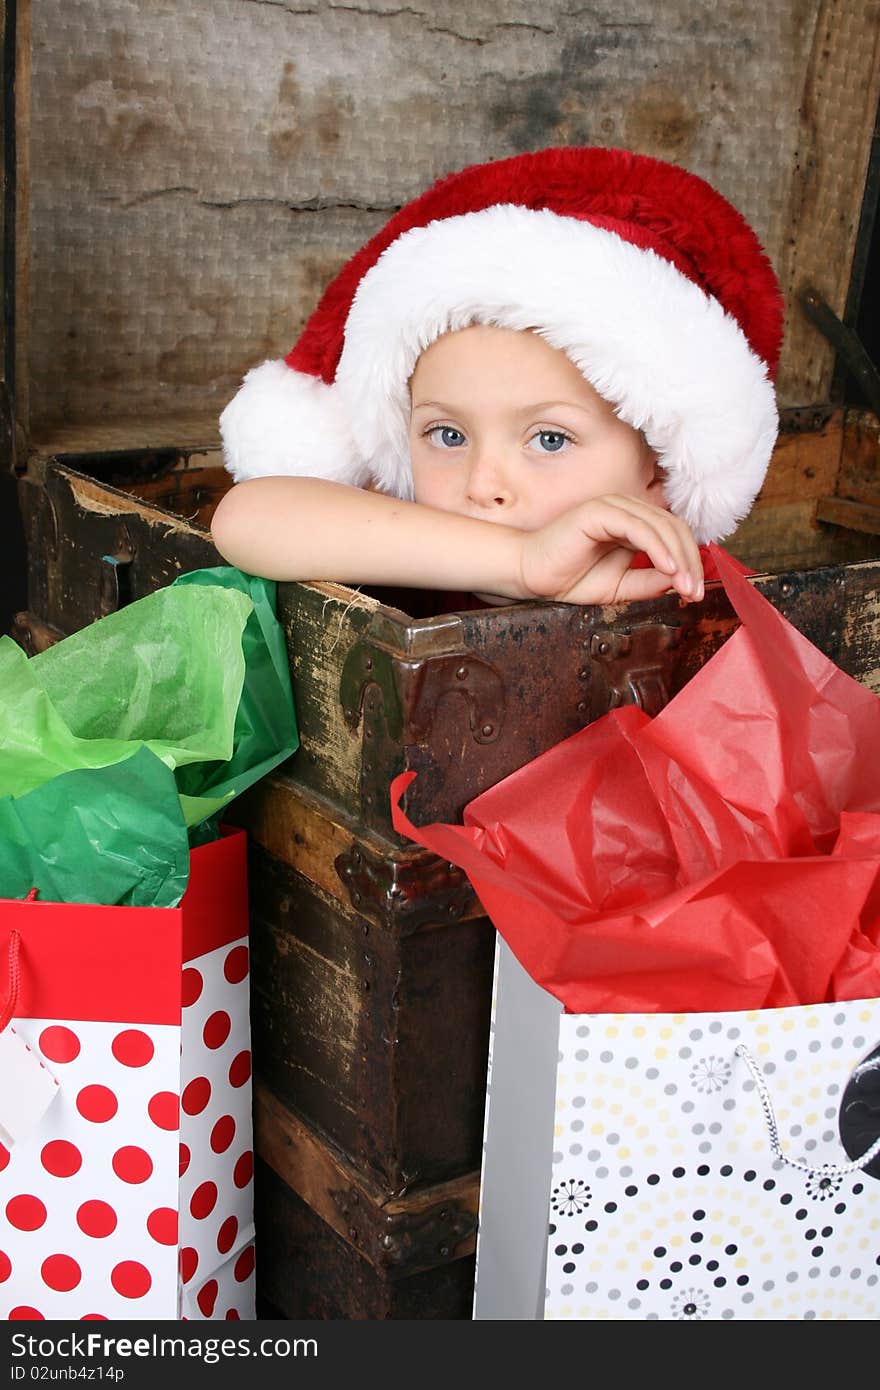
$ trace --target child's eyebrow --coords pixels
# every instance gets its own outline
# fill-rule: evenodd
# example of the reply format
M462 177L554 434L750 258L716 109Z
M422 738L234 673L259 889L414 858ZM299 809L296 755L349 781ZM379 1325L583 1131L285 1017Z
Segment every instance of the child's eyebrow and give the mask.
M542 414L560 408L578 410L590 413L594 408L592 401L582 402L555 400L527 404L517 408L517 414L523 417ZM429 401L412 401L412 410L428 409L451 415L461 411L461 407L441 402Z
M549 412L559 408L583 411L589 413L595 408L591 401L581 402L561 400L554 400L527 404L519 409L520 416L538 415Z

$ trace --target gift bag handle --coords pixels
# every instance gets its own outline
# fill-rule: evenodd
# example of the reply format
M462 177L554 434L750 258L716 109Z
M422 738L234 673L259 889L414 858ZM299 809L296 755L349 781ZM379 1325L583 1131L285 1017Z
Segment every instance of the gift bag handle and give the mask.
M14 926L10 932L8 944L8 966L9 972L7 998L0 1006L0 1033L4 1030L15 1013L20 987L20 933Z
M858 1171L864 1170L880 1153L880 1136L860 1158L844 1165L823 1164L819 1167L812 1167L806 1163L787 1156L782 1150L776 1118L766 1081L757 1063L745 1045L739 1043L733 1051L745 1062L757 1089L769 1134L771 1148L775 1156L782 1162L812 1177L820 1178L841 1178Z

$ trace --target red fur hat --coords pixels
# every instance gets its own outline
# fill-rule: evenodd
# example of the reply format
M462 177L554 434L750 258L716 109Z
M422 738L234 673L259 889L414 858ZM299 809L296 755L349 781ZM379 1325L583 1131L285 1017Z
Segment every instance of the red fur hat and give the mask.
M402 497L412 496L407 436L410 376L420 353L442 334L476 323L536 331L566 354L625 422L643 432L665 471L664 490L669 507L688 521L700 542L727 536L748 511L763 481L778 427L773 383L782 332L782 299L771 265L743 217L702 179L667 163L616 149L552 149L468 168L445 178L399 212L334 278L288 357L253 368L220 419L226 462L236 480L267 474L306 474L377 487Z

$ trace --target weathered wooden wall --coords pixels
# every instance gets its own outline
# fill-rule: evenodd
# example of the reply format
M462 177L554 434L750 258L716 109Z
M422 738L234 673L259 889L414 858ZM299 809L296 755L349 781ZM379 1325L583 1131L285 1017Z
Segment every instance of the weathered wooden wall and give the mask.
M720 0L695 7L690 0L597 0L439 0L421 8L391 0L346 4L320 0L32 0L30 410L36 435L58 424L191 412L213 420L249 364L287 351L331 274L401 204L438 176L463 164L554 144L622 145L679 162L715 183L756 227L790 295L812 280L839 311L843 309L878 94L880 26L872 0ZM831 357L814 330L792 309L780 387L782 404L813 402L828 396Z

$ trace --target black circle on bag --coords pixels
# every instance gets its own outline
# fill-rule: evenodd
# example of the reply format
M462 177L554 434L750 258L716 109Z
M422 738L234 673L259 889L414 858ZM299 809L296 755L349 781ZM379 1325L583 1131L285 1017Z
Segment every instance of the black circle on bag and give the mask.
M842 1144L851 1161L858 1160L880 1137L880 1044L853 1070L844 1090L839 1111L839 1131ZM862 1171L868 1176L880 1180L880 1154Z

